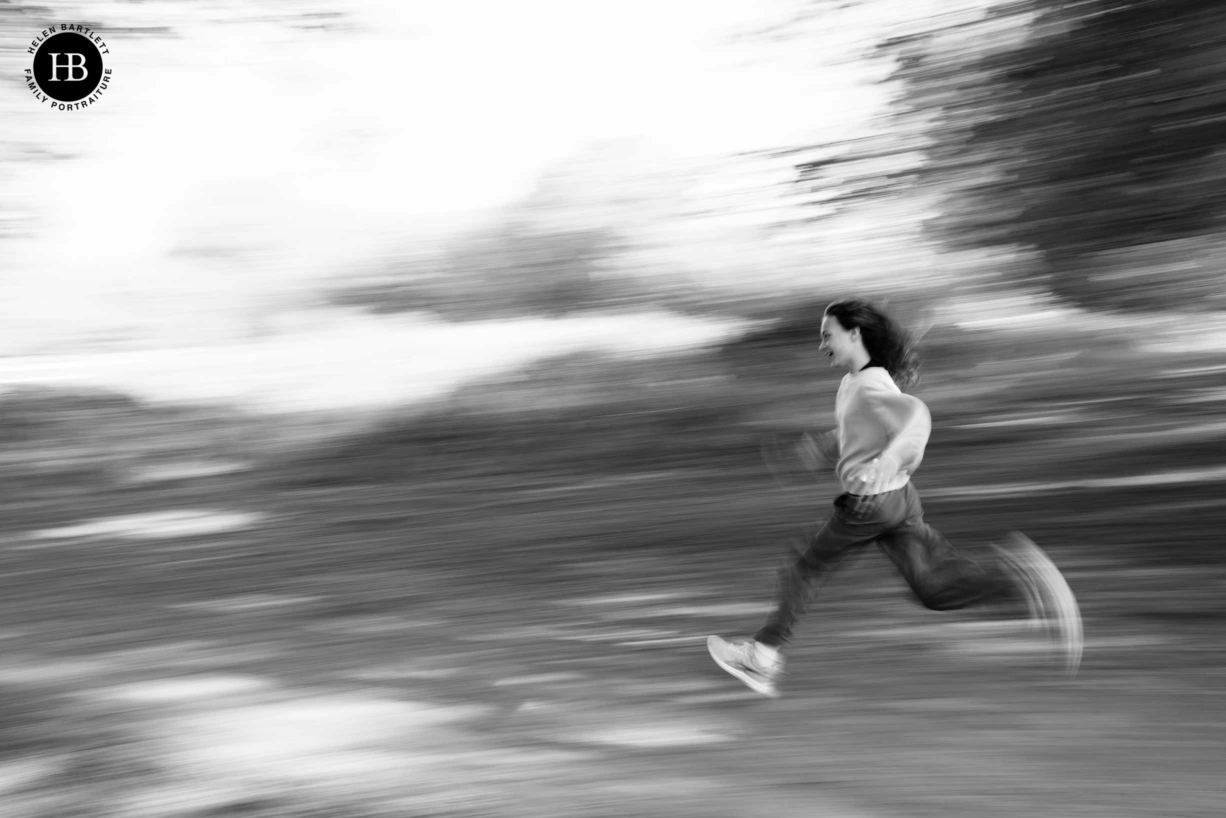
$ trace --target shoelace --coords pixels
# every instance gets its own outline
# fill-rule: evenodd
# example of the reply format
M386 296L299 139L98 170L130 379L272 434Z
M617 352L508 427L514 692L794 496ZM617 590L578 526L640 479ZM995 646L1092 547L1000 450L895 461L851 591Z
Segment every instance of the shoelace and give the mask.
M760 675L768 677L772 674L773 670L757 661L756 654L751 643L734 643L739 654L738 661L742 668Z

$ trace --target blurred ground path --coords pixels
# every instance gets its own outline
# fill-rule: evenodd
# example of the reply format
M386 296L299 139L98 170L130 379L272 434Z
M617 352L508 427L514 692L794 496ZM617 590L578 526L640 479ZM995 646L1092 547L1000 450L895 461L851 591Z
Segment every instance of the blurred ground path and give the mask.
M1165 815L1174 797L1181 816L1213 816L1222 760L1221 670L1189 676L1185 656L1207 647L1196 635L1092 633L1083 675L1069 684L1045 667L1034 645L963 619L930 614L883 595L879 576L861 570L828 595L823 620L793 652L785 698L767 701L749 692L709 663L701 640L707 631L730 633L761 614L762 604L729 600L718 579L664 590L559 595L535 607L514 593L501 598L508 608L461 619L438 616L440 602L383 613L345 612L314 619L305 614L318 599L275 595L199 600L187 609L191 616L231 622L231 639L181 640L60 661L34 651L8 653L0 663L0 685L36 702L61 685L72 692L73 705L57 714L68 739L125 737L111 771L122 784L105 803L124 816L242 816L357 815L849 816ZM9 815L50 816L73 803L64 776L81 775L79 750L66 741L61 750L0 765L0 791ZM684 572L683 563L659 556L638 563L639 570Z
M1088 637L1083 671L1072 683L1055 674L1031 639L969 616L921 610L879 553L855 559L825 587L792 652L782 700L757 698L709 661L706 635L746 636L761 621L787 539L813 524L830 500L826 484L780 488L759 465L753 432L721 439L723 420L663 411L603 437L586 423L520 422L530 445L502 441L504 425L396 427L332 449L307 433L266 427L237 433L215 416L145 414L124 403L105 424L93 402L42 433L43 405L32 399L13 420L9 447L0 528L0 814L7 818L519 818L721 818L727 816L1217 818L1226 795L1226 660L1220 636L1225 586L1220 567L1220 430L1157 441L1139 420L1133 438L972 425L992 412L967 410L965 429L946 429L920 480L929 519L961 547L980 547L997 532L1020 526L1053 554L1081 599ZM691 423L703 423L685 448L668 449ZM645 462L617 455L640 446ZM277 433L290 442L263 449Z
M199 673L107 685L103 662L92 669L98 682L83 706L100 713L124 714L130 740L122 753L140 769L124 769L122 789L106 807L126 816L315 815L322 805L345 815L467 815L650 815L826 815L862 818L878 814L853 808L843 799L813 791L801 799L771 793L731 774L713 776L702 762L705 746L731 740L736 719L720 718L721 733L695 713L679 716L660 707L629 707L617 697L580 702L555 700L547 693L510 711L493 704L456 705L360 690L305 690L300 686L280 686L262 677ZM7 815L43 815L78 806L58 785L73 768L72 758L51 756L0 765L0 797L5 799ZM83 670L29 663L22 668L10 660L0 672L0 684Z

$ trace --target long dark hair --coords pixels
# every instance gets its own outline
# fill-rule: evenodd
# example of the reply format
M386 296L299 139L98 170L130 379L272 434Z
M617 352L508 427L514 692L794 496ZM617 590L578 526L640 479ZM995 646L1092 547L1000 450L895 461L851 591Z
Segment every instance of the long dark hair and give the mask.
M825 308L825 315L833 316L845 330L859 329L871 363L885 368L899 387L904 391L915 386L919 379L919 361L914 351L909 334L888 316L869 302L857 299L844 299L832 303Z

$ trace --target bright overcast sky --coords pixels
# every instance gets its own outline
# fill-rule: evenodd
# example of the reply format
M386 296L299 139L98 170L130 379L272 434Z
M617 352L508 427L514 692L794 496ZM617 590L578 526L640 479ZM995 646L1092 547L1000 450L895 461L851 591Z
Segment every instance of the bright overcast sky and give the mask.
M11 189L37 219L31 240L13 243L5 287L13 321L40 324L93 319L103 301L140 324L152 310L175 322L176 303L190 304L193 314L239 300L266 298L311 275L332 274L379 252L414 229L437 229L456 214L489 209L524 195L546 167L602 139L640 139L665 155L706 156L851 134L882 108L884 96L864 66L847 62L882 16L835 20L824 43L785 47L734 36L774 19L787 0L624 0L616 2L461 0L340 2L354 28L338 31L306 31L285 25L284 12L330 11L329 2L302 3L184 2L53 4L55 20L95 20L108 43L115 78L96 109L62 113L42 109L17 85L0 91L0 109L23 137L73 154L69 161L17 163ZM128 26L170 26L175 37L136 37L122 32ZM237 251L235 265L216 260L222 251Z

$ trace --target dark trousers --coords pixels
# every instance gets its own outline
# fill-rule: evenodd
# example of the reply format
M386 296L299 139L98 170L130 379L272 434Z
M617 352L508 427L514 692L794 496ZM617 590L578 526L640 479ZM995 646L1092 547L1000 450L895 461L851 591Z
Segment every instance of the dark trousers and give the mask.
M834 501L834 512L803 553L780 571L778 596L774 610L754 638L767 645L778 646L790 640L794 628L820 580L852 551L875 542L901 573L921 603L932 610L951 610L977 604L1012 600L1016 594L1014 584L997 564L985 567L958 552L939 532L924 523L920 497L910 482L902 488L873 497L867 508L855 509L855 496L843 493Z

